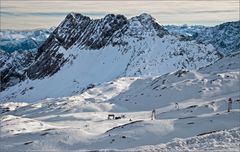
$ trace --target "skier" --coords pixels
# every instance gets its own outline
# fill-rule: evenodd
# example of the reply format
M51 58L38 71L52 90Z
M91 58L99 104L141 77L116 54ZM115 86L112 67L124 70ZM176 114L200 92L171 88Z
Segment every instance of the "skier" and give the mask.
M232 108L232 99L230 97L228 100L228 111L229 113Z
M154 108L152 111L151 120L155 120L156 116L155 118L156 112L156 110Z

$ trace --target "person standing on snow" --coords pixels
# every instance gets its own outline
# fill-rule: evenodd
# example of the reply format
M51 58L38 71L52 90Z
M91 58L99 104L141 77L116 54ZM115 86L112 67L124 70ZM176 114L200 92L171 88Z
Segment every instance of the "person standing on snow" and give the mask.
M232 99L230 97L228 100L228 112L230 112L232 108Z
M156 113L156 110L154 108L152 111L151 120L155 120L156 116L155 117Z
M175 105L175 109L179 110L179 105L176 101Z

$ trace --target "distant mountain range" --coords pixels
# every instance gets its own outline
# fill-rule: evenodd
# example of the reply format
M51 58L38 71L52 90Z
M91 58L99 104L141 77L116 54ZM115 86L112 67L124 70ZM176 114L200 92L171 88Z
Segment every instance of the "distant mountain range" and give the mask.
M239 50L239 41L237 41L239 38L238 31L240 24L238 20L234 22L228 22L212 27L205 26L201 25L191 25L193 26L183 25L178 26L176 25L170 25L162 26L172 34L188 36L194 39L198 39L199 42L210 43L220 51L226 54L230 53L230 52ZM10 53L16 51L22 51L26 50L31 51L37 51L37 50L53 31L56 27L51 27L53 28L38 30L20 31L8 30L0 31L1 40L0 41L0 50Z
M36 52L39 46L43 44L43 43L51 33L54 29L55 28L52 28L48 29L42 29L36 30L22 31L6 30L0 31L0 38L1 36L0 45L0 50L10 53L17 51L31 51Z
M240 21L235 21L237 22L227 22L213 27L197 26L186 26L188 25L180 26L176 26L172 25L164 27L166 28L172 33L179 35L189 36L191 39L195 40L200 43L208 44L212 44L215 48L218 51L226 55L230 54L234 52L240 51L240 36L239 32L240 26Z

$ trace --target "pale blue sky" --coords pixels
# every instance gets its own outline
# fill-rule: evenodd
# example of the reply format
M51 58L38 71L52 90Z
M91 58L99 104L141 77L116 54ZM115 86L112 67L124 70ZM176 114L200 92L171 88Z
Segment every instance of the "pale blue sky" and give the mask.
M115 0L107 1L97 1L89 0L89 1L55 0L48 1L44 0L1 0L1 29L24 29L47 28L58 25L64 18L67 13L72 12L78 12L89 16L92 18L100 18L109 13L120 14L126 15L128 18L145 12L150 14L161 24L185 24L183 23L194 25L194 24L213 25L228 21L234 21L239 20L239 0L212 0L208 1L202 0L173 0L175 1L167 0L149 1L145 0L139 1L113 1Z

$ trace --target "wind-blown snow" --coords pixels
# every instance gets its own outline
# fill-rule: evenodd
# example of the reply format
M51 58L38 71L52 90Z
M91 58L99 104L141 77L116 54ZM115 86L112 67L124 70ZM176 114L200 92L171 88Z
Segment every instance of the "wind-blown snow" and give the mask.
M125 150L127 151L158 151L165 152L169 151L173 152L182 151L188 151L197 152L201 151L222 152L227 152L225 151L238 152L239 148L240 128L234 128L234 129L218 131L215 133L211 133L204 135L195 137L191 137L186 139L177 139L177 138L172 142L166 143L168 144L163 144L151 146L143 146L138 148L130 149Z

